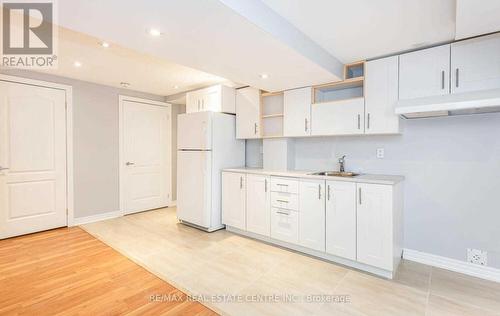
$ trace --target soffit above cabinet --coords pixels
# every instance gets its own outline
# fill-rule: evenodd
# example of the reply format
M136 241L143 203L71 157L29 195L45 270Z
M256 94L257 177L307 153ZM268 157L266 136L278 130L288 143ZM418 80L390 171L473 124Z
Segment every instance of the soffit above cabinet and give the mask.
M489 33L500 31L500 1L496 0L483 0L479 1L475 0L457 0L456 29L456 38L457 40Z

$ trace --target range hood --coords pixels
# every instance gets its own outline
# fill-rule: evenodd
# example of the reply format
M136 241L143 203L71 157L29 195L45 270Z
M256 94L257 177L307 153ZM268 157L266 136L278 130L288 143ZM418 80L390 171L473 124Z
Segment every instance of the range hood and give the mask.
M446 95L420 98L401 100L397 102L395 113L406 119L427 118L434 117L458 115L465 115L500 112L500 89L495 89L491 90L487 90L471 92L450 94Z

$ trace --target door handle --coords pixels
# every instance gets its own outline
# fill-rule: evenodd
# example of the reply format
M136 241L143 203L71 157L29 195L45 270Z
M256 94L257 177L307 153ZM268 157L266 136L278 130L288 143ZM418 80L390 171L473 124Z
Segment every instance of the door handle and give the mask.
M289 216L291 214L287 213L280 211L276 211L276 213Z
M331 196L330 189L330 185L328 185L327 188L327 200L330 200Z
M444 69L441 73L441 80L442 88L444 91L445 87L445 72Z
M126 162L126 166L136 165L135 164L135 163L130 162Z
M254 126L254 133L256 136L257 132L257 123L255 123Z
M308 121L306 117L305 119L305 132L309 131L308 130Z
M318 199L321 200L321 184L319 184L318 187Z
M361 126L360 125L360 119L361 117L359 113L357 116L358 128L359 130Z
M456 72L456 86L458 89L459 85L459 70L457 67Z
M243 177L240 177L240 189L243 189Z
M265 179L265 191L267 194L267 179Z
M362 202L362 192L361 188L358 189L359 195L359 203L361 206Z
M370 129L370 113L368 113L367 116L367 129Z

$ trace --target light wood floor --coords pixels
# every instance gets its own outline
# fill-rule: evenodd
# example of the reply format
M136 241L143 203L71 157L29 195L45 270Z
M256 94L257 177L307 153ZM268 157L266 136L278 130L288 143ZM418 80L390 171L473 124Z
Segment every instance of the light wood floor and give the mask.
M199 303L186 300L186 295L136 264L79 228L65 228L0 241L0 315L174 315L217 315L212 311ZM152 295L160 295L155 301L150 299ZM170 302L164 298L171 298Z

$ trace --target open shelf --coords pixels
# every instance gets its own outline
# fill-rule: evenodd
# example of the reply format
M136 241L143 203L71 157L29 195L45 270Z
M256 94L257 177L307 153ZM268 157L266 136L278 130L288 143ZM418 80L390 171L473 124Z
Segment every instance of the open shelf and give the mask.
M263 138L268 138L283 137L284 102L284 97L283 92L278 92L276 93L261 93L261 118L263 129Z
M313 103L319 103L332 102L355 99L364 97L364 62L359 62L345 66L345 76L349 75L349 67L353 67L353 71L350 74L357 77L349 77L344 80L315 86L313 88Z

